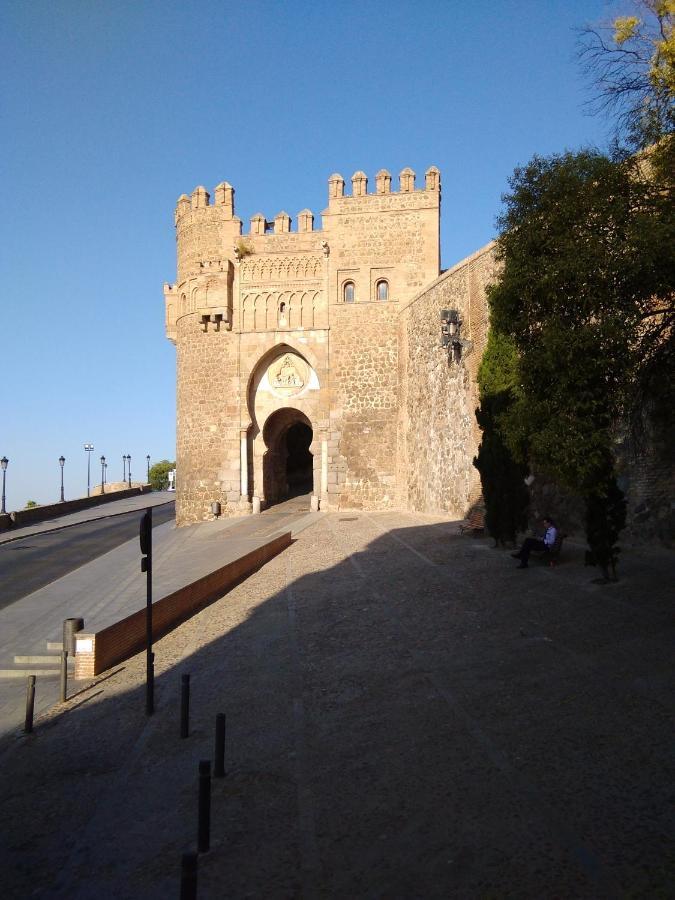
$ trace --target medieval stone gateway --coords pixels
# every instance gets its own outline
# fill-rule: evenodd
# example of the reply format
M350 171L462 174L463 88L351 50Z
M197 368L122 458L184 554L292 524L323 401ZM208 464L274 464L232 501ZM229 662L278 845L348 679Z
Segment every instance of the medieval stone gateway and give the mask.
M494 269L492 245L441 274L439 252L441 193L440 173L432 165L417 188L415 172L407 168L400 173L398 190L392 190L392 177L385 169L377 173L373 193L363 172L352 175L350 195L340 174L328 178L328 203L317 229L312 211L301 210L294 230L290 216L283 211L270 220L260 213L252 217L247 231L235 213L234 190L226 181L215 187L214 201L202 186L178 199L175 216L178 260L176 284L165 284L166 332L177 348L177 520L180 525L211 517L211 503L218 500L225 516L250 513L254 497L264 507L305 491L324 509L371 509L404 508L463 516L479 494L479 482L472 464L479 437L474 415L477 399L474 379L487 332L485 289Z

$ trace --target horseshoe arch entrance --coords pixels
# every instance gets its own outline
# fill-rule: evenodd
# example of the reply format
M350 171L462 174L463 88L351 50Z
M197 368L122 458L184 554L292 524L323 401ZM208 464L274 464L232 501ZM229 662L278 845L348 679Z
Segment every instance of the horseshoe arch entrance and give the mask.
M292 497L313 493L314 485L314 459L310 448L313 438L313 431L310 420L299 410L291 408L283 408L273 413L267 420L263 430L263 439L267 449L263 459L263 488L266 506L270 506Z

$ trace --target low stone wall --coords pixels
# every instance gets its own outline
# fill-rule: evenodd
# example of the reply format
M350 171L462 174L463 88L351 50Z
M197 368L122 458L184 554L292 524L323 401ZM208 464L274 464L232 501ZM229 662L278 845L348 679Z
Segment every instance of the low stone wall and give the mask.
M153 642L219 598L291 544L291 533L288 532L251 551L238 559L153 603ZM75 678L90 678L138 653L146 646L146 608L142 609L96 633L79 632L76 637Z
M102 504L152 491L150 484L126 490L117 491L107 494L82 498L15 511L7 515L0 516L0 532L15 527L21 527L50 519L80 510L98 506Z

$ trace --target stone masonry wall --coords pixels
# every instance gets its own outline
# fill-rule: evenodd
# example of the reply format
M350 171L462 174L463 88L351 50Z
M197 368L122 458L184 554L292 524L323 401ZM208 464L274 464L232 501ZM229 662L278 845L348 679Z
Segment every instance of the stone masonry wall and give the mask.
M210 518L212 501L220 501L224 513L239 500L239 413L238 338L226 330L204 332L195 315L180 317L177 324L177 465L176 516L178 525Z
M382 509L394 506L396 497L396 432L398 372L398 333L395 306L389 303L356 304L334 306L331 311L330 361L331 407L331 437L328 484L329 506L335 506L333 499L337 494L340 508Z
M404 507L423 512L444 512L462 519L480 496L480 482L472 461L477 451L480 436L475 417L475 410L478 404L476 377L487 336L487 308L485 289L495 272L494 245L488 246L441 275L430 287L411 301L401 312L400 328L401 364L401 403L398 420L398 479L400 483L399 502ZM441 346L440 310L457 308L463 321L461 336L473 342L473 348L464 351L460 364L448 362L448 350Z

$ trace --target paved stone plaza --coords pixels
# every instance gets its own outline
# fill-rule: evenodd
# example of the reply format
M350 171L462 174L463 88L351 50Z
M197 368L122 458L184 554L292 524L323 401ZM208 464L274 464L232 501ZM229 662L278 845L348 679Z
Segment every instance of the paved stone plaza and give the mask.
M197 760L212 757L214 715L227 713L227 779L213 782L212 850L198 860L200 898L671 897L675 874L674 816L672 552L658 550L623 553L620 583L604 587L591 583L596 571L584 568L582 547L569 542L557 569L537 565L520 572L506 550L493 549L488 540L457 536L457 524L411 513L329 513L303 531L292 546L240 586L157 644L157 713L148 721L144 714L144 656L125 662L38 723L33 737L15 737L2 754L3 897L162 898L178 896L180 855L196 845ZM178 724L181 673L192 677L192 735L181 741Z

